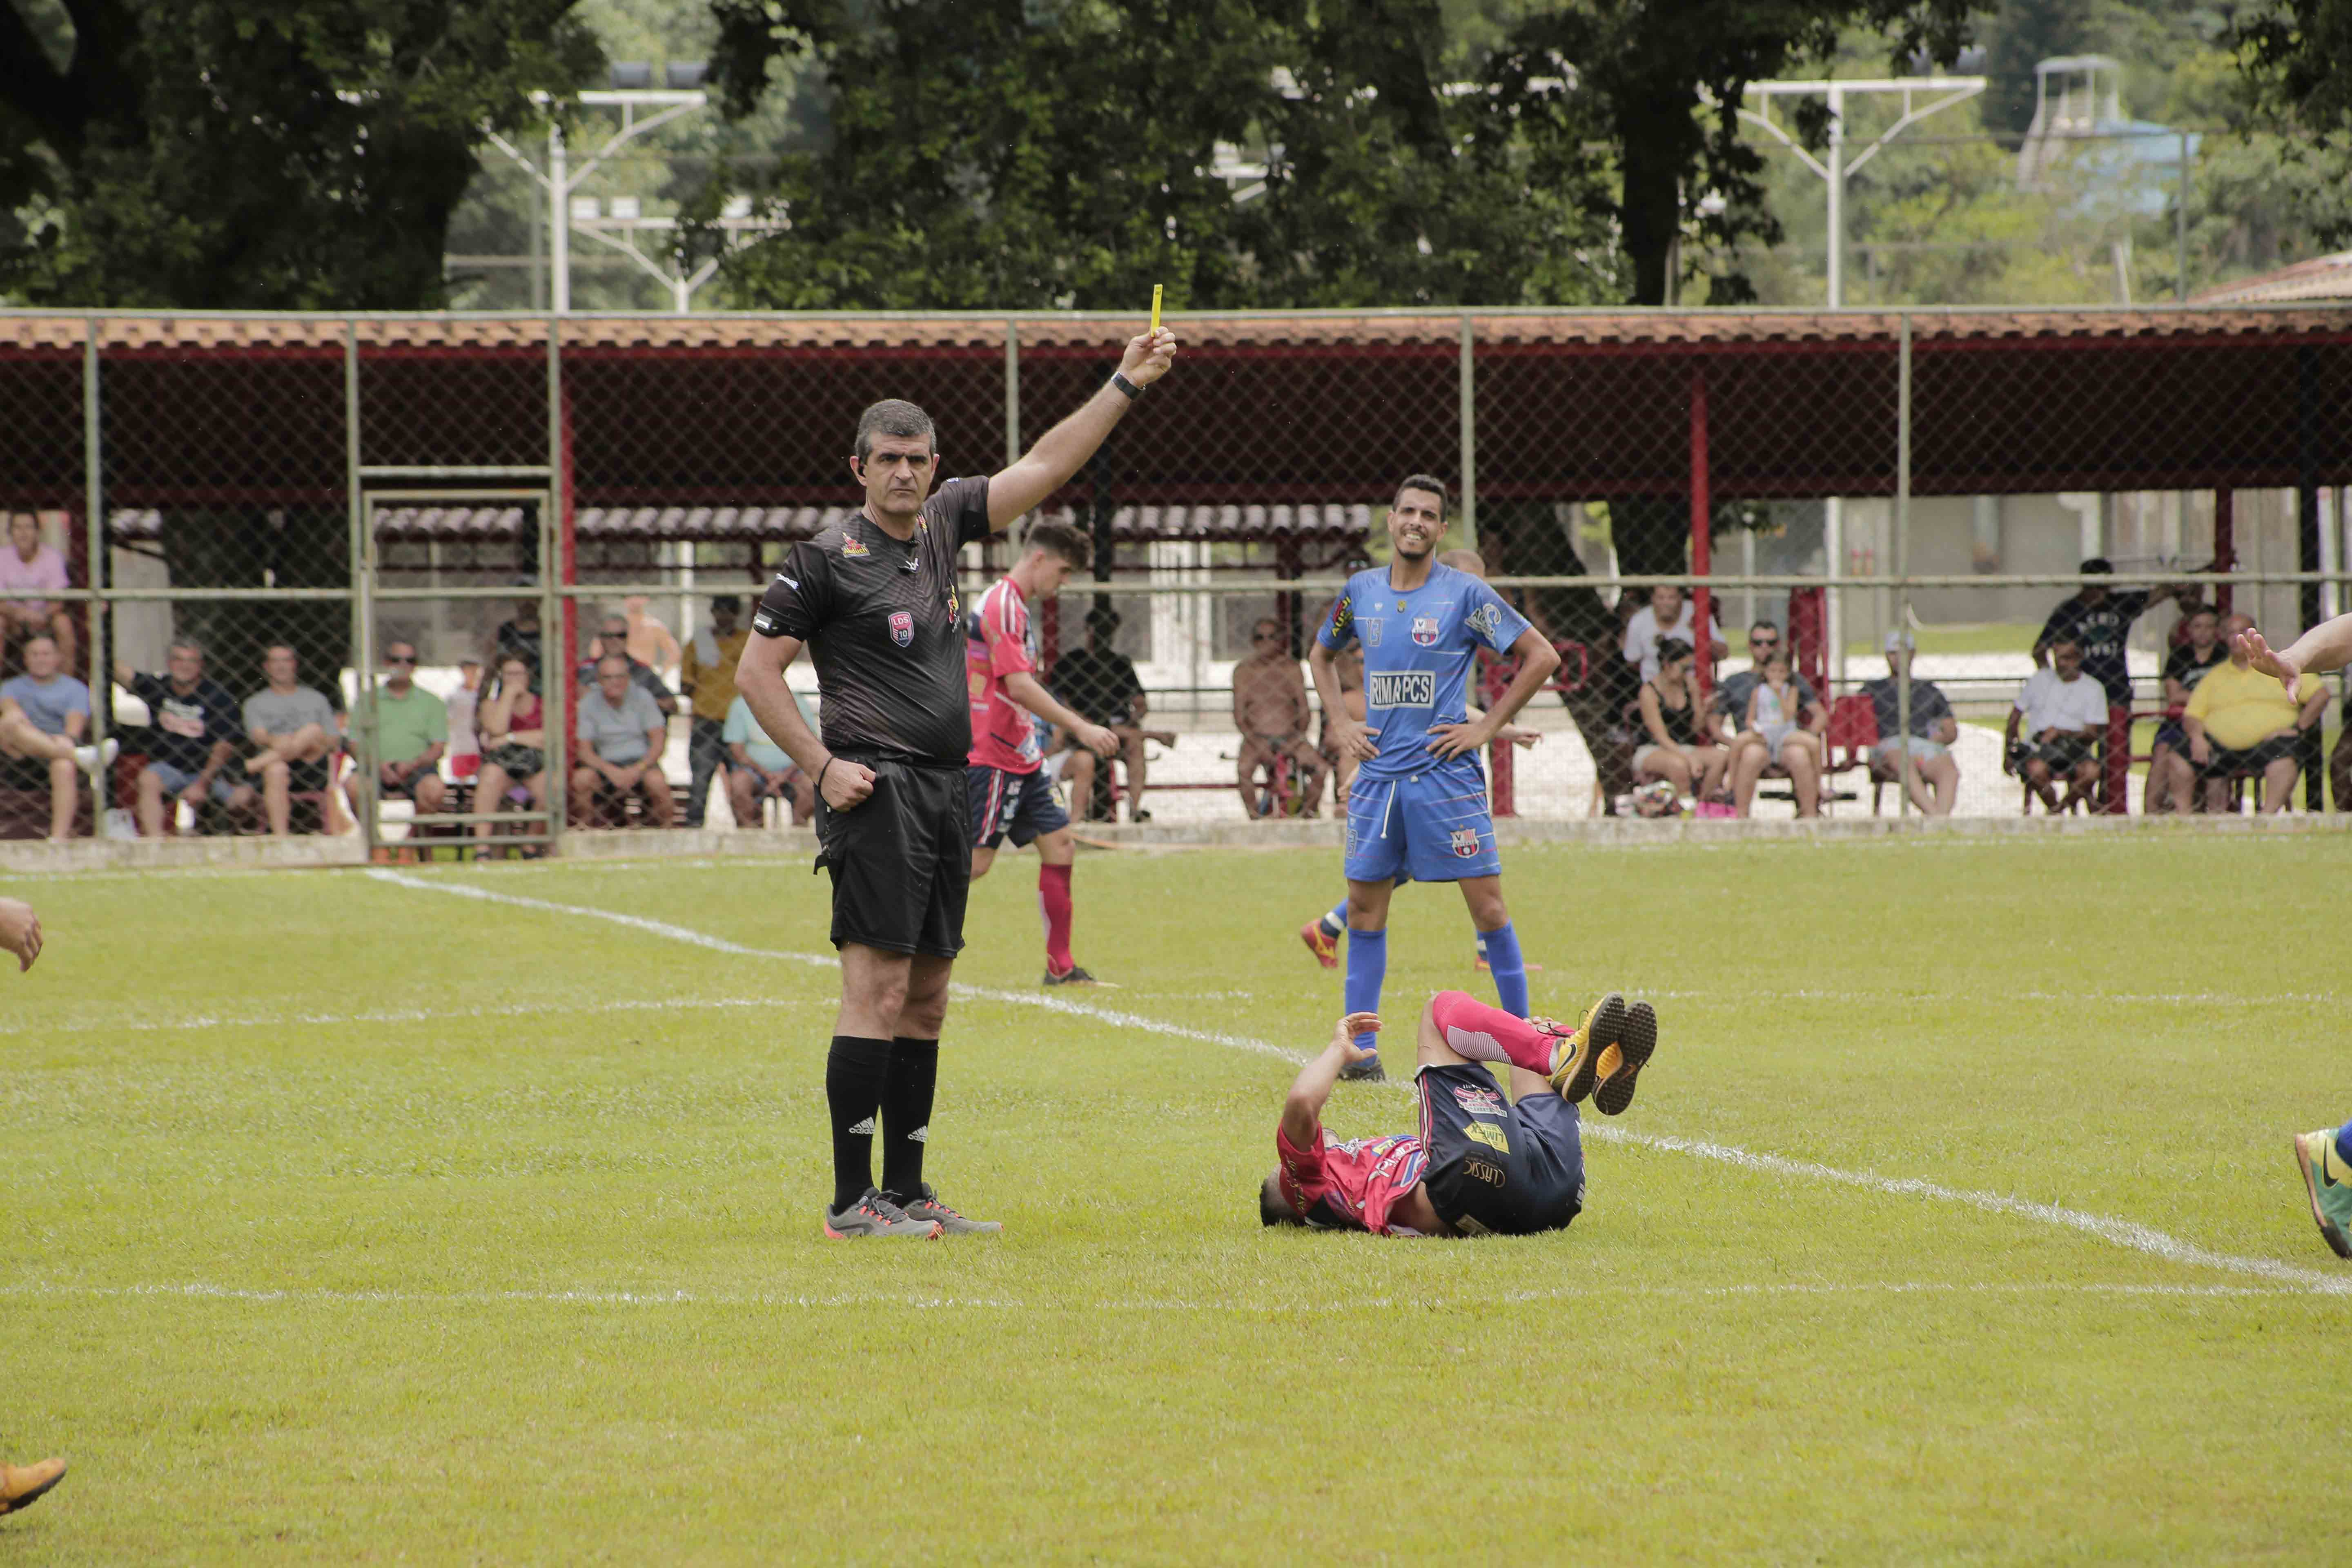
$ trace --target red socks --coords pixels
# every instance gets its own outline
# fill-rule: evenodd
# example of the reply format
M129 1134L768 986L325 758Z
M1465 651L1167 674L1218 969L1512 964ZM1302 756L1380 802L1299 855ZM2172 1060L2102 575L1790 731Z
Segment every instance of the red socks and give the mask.
M1044 922L1048 969L1056 975L1064 973L1075 964L1070 947L1072 917L1071 865L1041 865L1038 883L1041 911Z
M1487 1062L1504 1061L1543 1076L1551 1071L1555 1037L1538 1031L1528 1020L1482 1002L1461 991L1441 992L1433 1001L1433 1020L1444 1042L1463 1058Z

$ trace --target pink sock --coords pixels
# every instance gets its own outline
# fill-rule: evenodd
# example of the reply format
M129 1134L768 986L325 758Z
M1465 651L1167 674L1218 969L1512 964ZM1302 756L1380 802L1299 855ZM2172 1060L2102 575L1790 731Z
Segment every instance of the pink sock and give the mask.
M1074 963L1070 947L1072 916L1071 866L1043 865L1040 868L1038 887L1041 909L1045 930L1046 954L1049 969L1057 975L1067 971Z
M1537 1030L1531 1023L1498 1007L1491 1006L1461 991L1442 992L1433 1000L1433 1019L1446 1045L1465 1058L1484 1062L1507 1062L1539 1075L1550 1073L1555 1039Z

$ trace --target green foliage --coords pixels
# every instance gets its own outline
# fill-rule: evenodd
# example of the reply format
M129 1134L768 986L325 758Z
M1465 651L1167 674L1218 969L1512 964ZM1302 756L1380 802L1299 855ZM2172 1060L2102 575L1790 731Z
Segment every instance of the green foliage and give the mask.
M2264 109L2277 121L2314 135L2352 132L2352 0L2266 0L2236 17L2231 37L2242 52L2252 82Z
M94 306L402 309L439 305L446 225L473 174L485 124L508 130L537 118L533 90L562 97L597 62L593 40L567 16L572 0L67 0L71 62L64 69L11 3L0 5L0 206L30 215L0 247L0 288L30 303Z
M715 0L722 29L716 64L736 110L749 110L780 62L804 58L819 107L810 144L786 152L759 195L790 230L729 261L729 282L743 301L790 308L1130 307L1158 280L1182 308L1572 301L1605 297L1616 284L1593 167L1570 116L1552 115L1524 137L1492 95L1440 93L1441 26L1428 0L1374 0L1313 7L1296 0L1222 0L1185 6L1157 0L1089 0L1059 5L920 0L877 12L828 0ZM1263 162L1265 172L1229 179L1216 171L1221 144L1230 162Z

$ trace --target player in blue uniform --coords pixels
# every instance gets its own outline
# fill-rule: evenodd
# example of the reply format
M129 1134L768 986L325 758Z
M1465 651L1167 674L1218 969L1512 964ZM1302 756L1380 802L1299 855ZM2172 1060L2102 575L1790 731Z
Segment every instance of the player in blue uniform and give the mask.
M1377 1013L1386 963L1385 930L1390 899L1397 878L1460 883L1474 925L1483 936L1501 1005L1516 1016L1528 1016L1525 967L1499 886L1500 865L1479 752L1550 678L1559 661L1551 645L1481 579L1436 563L1435 552L1447 527L1445 485L1433 476L1415 474L1402 481L1387 519L1392 563L1352 575L1319 632L1308 662L1338 751L1360 761L1349 795L1344 872L1349 886L1346 1012ZM1468 689L1479 647L1517 655L1520 668L1510 686L1480 719L1467 717ZM1339 690L1334 658L1352 641L1362 647L1366 719L1349 716ZM1375 1056L1350 1068L1349 1077L1381 1077ZM1367 1052L1377 1050L1373 1036L1358 1041Z

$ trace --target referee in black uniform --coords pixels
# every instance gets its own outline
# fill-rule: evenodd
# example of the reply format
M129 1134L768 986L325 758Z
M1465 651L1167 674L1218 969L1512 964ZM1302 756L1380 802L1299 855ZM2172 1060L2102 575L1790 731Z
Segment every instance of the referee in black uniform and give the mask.
M833 874L832 939L841 953L843 992L825 1075L836 1177L824 1227L831 1237L993 1233L1000 1224L970 1220L941 1201L922 1173L952 960L960 950L970 879L971 832L963 776L971 740L965 674L966 635L954 579L957 552L1033 509L1079 470L1136 400L1170 368L1178 345L1167 329L1132 338L1112 379L1002 473L953 479L931 493L937 445L932 419L913 403L887 399L860 416L850 468L867 496L858 513L793 548L759 604L737 671L737 687L763 730L818 786L818 864ZM822 739L805 725L785 685L784 670L806 645L820 683ZM871 1152L877 1116L886 1138L881 1185L874 1185Z

